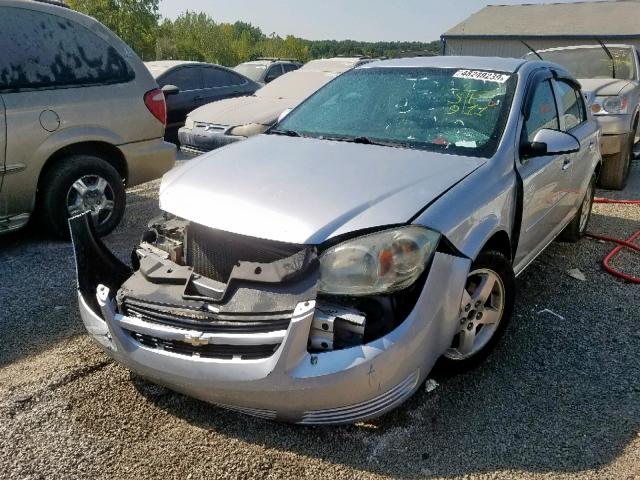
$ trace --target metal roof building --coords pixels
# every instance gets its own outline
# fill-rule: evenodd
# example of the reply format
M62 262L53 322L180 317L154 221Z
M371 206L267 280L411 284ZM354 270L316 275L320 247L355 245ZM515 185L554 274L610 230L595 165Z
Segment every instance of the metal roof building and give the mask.
M514 57L520 57L530 51L522 42L537 50L555 47L586 44L596 44L600 40L606 43L633 44L640 50L640 0L624 0L620 1L597 1L570 3L533 4L513 5L489 5L471 16L442 35L443 51L444 55L468 55Z

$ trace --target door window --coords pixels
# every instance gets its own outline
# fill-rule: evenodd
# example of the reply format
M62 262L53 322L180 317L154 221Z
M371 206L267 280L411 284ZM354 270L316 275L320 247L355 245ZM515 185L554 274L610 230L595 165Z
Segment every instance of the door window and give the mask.
M12 7L0 7L0 43L2 50L0 57L0 91L10 91L24 89L47 89L102 84L123 83L132 80L135 76L132 69L114 47L85 27L66 18L31 10Z
M279 65L273 65L269 70L265 78L265 82L269 82L274 80L280 76L282 75L282 67Z
M298 69L299 67L299 65L295 64L284 64L283 66L285 73L287 73Z
M587 119L586 111L582 97L579 90L575 89L572 85L564 81L559 81L555 84L558 86L559 96L559 102L562 108L563 113L562 114L564 122L564 130L568 131L576 127L586 121Z
M523 138L526 138L528 142L533 142L536 134L543 129L550 129L559 130L559 119L555 99L550 81L546 80L537 85L531 104L531 106L525 121L523 131Z
M174 85L178 87L181 92L202 89L202 80L199 67L183 67L178 69L170 71L161 77L158 82L161 88L167 85Z
M205 88L217 88L241 85L247 82L243 77L233 72L218 68L209 67L203 69Z

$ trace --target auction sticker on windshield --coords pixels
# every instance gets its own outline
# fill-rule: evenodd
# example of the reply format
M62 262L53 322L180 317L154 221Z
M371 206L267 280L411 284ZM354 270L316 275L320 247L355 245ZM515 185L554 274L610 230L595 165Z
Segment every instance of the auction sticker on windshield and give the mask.
M495 82L503 84L510 78L510 75L501 74L497 73L484 71L464 70L459 70L452 76L455 78L471 79L478 80Z

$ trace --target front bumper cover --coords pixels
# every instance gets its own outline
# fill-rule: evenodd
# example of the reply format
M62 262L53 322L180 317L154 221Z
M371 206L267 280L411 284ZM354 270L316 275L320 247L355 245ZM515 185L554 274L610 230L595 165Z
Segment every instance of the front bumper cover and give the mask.
M307 343L316 305L316 300L299 301L294 307L287 330L264 333L280 346L267 358L247 360L240 358L226 359L202 358L149 347L137 341L132 332L166 340L191 338L199 342L245 345L265 341L254 334L220 334L172 328L123 315L117 311L114 290L128 269L111 254L104 253L105 247L92 234L88 217L81 216L70 220L79 274L78 292L81 316L88 332L112 358L144 377L169 388L220 406L268 419L303 424L349 423L377 416L394 408L410 396L426 377L435 362L449 345L456 330L461 297L471 260L438 252L434 257L425 285L413 310L397 328L385 336L365 345L315 354L307 352ZM90 267L91 258L99 258L97 268ZM89 275L82 274L80 269L88 269ZM114 263L107 268L104 261Z
M186 127L181 127L178 132L178 136L182 151L190 155L195 155L209 151L246 139L245 137L230 135L227 131L231 128L224 128L212 130L207 130L201 127L191 129Z

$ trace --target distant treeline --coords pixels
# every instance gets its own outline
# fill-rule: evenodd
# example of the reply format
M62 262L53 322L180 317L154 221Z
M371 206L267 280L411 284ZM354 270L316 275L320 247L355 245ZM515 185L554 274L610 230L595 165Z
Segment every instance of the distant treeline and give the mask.
M120 36L144 60L178 59L203 61L230 66L261 57L295 58L302 61L333 56L363 55L373 57L395 57L404 55L426 53L437 54L440 50L440 42L362 42L350 40L340 41L332 40L312 41L290 36L283 38L274 34L266 35L259 28L245 22L219 23L206 13L185 12L173 21L168 19L161 19L158 13L158 0L66 0L70 7L96 18Z

